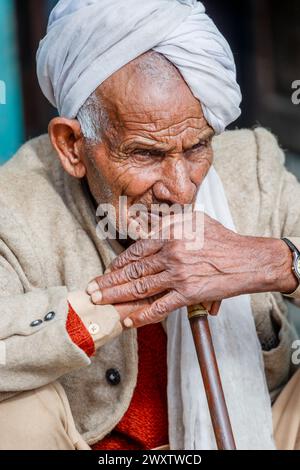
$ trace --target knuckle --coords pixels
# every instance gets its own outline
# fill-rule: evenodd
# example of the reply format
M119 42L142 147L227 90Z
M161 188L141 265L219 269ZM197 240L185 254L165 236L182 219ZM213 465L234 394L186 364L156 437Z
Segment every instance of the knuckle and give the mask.
M153 319L153 315L151 311L148 310L144 312L143 316L143 320L148 323L150 323Z
M128 251L133 258L137 258L142 256L144 251L144 242L143 240L135 243L130 247Z
M160 302L155 305L154 310L155 315L159 316L160 317L165 316L168 312L168 306L166 302Z
M147 293L149 289L148 286L148 284L142 279L135 282L133 288L133 294L138 297L139 297L142 295L148 294Z
M158 319L158 315L155 311L155 309L148 309L150 310L146 310L143 315L145 323L153 323L157 321Z
M143 276L144 272L144 268L142 264L143 263L131 263L133 264L129 265L127 272L127 277L129 281L131 280L135 280Z
M143 325L151 323L152 319L151 313L150 315L148 311L145 311L139 315L139 322L142 326Z
M112 287L119 282L119 278L120 278L119 274L112 272L105 278L106 279L102 281L103 287Z
M114 269L118 269L122 267L126 262L126 258L125 253L121 254L111 263L111 268Z

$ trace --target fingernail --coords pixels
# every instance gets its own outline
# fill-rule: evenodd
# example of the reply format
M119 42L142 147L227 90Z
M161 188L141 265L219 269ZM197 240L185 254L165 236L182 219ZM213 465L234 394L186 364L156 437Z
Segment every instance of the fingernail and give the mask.
M133 322L130 318L126 318L123 323L124 323L124 327L125 325L128 329L129 328L133 326Z
M87 287L87 292L90 296L91 295L96 291L100 288L99 287L96 281L93 281L89 283Z
M100 290L99 290L95 292L91 295L92 302L98 304L96 303L100 303L102 300L102 294Z

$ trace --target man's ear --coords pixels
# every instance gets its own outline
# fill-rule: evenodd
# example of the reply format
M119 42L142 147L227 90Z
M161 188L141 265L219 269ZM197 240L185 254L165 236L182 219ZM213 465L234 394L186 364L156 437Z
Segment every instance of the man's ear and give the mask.
M75 119L69 119L61 117L57 117L50 121L48 129L49 136L53 146L57 152L58 156L65 171L72 176L80 179L84 177L86 173L86 168L82 159L82 154L83 136L79 122Z

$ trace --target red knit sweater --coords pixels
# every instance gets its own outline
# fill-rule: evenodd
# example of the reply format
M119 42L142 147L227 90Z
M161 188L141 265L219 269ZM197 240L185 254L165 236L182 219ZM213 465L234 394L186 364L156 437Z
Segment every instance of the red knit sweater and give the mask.
M138 373L137 382L129 408L121 420L109 435L91 447L95 450L128 450L149 449L161 446L168 443L167 386L167 363L166 350L167 340L165 332L160 323L143 326L137 330L138 342ZM79 317L70 306L67 324L67 330L72 340L90 356L95 352L93 340Z

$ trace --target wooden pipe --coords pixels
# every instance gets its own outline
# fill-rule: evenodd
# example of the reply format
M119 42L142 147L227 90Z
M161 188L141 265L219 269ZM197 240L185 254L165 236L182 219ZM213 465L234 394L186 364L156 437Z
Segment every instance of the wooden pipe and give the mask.
M208 405L218 450L236 450L236 448L233 434L222 385L217 362L213 344L208 319L208 312L201 304L188 307L188 314L202 377L207 399Z

